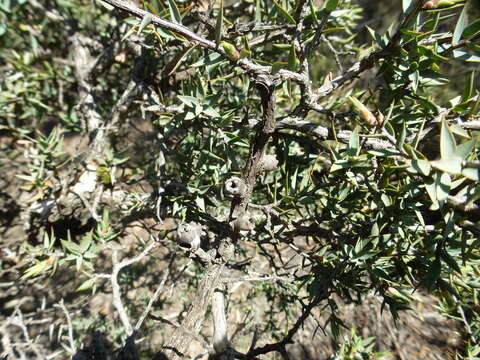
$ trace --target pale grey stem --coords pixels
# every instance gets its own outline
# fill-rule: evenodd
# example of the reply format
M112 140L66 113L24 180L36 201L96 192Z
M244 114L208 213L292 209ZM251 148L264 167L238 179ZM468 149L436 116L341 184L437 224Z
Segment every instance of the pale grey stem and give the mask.
M224 294L218 290L213 293L212 298L212 312L214 328L213 341L213 347L217 355L225 352L229 347L229 342L228 337L226 316L225 311L225 305Z
M116 309L118 313L123 326L128 336L130 336L133 332L133 328L131 324L125 307L122 301L120 287L118 283L118 276L120 271L124 268L143 259L151 250L157 246L156 242L151 242L140 254L132 258L123 260L120 262L118 262L118 249L112 249L112 260L113 266L112 273L110 276L110 280L112 288L113 304Z
M69 341L70 345L69 352L73 355L76 351L76 349L73 337L73 328L71 318L69 313L64 303L64 299L62 298L59 303L54 306L61 308L64 313L67 320L68 334Z

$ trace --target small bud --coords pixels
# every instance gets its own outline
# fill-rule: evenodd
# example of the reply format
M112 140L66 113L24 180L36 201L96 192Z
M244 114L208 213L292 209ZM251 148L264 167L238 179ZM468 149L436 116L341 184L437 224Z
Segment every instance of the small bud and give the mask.
M221 42L220 45L222 47L226 54L229 59L233 61L237 61L240 57L240 55L238 51L235 46L227 42Z
M201 240L202 229L201 225L195 222L189 222L191 223L186 223L178 225L177 231L178 241L181 246L189 245L192 250L195 250L199 248Z
M377 125L382 125L384 121L384 115L379 111L377 111L376 116L376 121Z
M433 9L437 8L437 4L436 1L429 1L425 3L422 7L424 9Z
M253 230L255 226L255 222L250 213L246 212L245 212L236 219L233 224L236 231L249 231Z
M425 9L433 9L449 7L454 5L457 3L465 1L463 0L430 0L425 3L422 8Z
M245 48L240 51L240 58L244 58L251 59L251 52Z
M246 190L246 185L243 179L242 179L238 177L231 177L231 178L227 180L225 184L225 188L226 192L236 197L240 197L244 195Z
M349 99L352 103L357 111L358 111L360 118L368 124L368 125L373 126L377 125L377 120L376 118L370 110L362 103L357 99L354 97L349 97Z
M260 171L264 172L276 170L278 166L278 160L277 160L275 155L264 155L261 161L260 168L261 166Z

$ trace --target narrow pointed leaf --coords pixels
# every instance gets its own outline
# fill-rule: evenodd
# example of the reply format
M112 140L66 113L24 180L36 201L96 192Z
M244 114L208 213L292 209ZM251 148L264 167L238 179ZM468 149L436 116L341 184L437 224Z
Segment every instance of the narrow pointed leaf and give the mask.
M464 90L462 98L462 102L469 100L472 97L474 85L475 72L473 71L471 71L469 78Z
M426 160L412 160L412 166L416 171L425 176L427 176L430 174L431 168L430 163Z
M456 150L456 142L454 137L448 126L448 125L445 119L442 119L441 131L440 144L441 159L446 160L450 158L455 154Z
M454 270L458 273L461 274L461 270L457 262L447 251L443 250L439 252L441 253L440 254L442 259L450 268Z
M465 160L470 153L471 153L474 148L476 144L476 139L471 139L473 140L470 140L457 146L457 150L455 154L457 156L464 160Z
M261 5L261 0L256 0L255 7L255 23L261 23L262 16L261 11L262 10Z
M474 168L464 168L462 171L462 175L469 179L474 180L472 181L480 182L480 169Z
M480 32L480 19L478 19L474 21L464 29L462 34L462 38L469 38L475 35Z
M437 201L441 201L445 200L448 196L450 191L451 185L451 180L450 176L446 173L442 173L441 175L437 173L436 180L436 187Z
M296 21L277 1L273 1L274 4L277 9L285 18L289 23L296 25Z
M220 6L219 11L217 15L215 31L215 39L218 45L219 42L220 43L222 36L223 28L223 24L224 4L224 0L221 0L220 2Z
M296 55L295 47L293 43L291 45L288 57L288 65L290 70L295 71L296 71L299 65L299 61Z
M464 7L457 21L452 39L452 45L454 46L458 44L461 38L463 32L467 25L467 6L464 6Z
M176 4L174 0L168 0L168 4L171 18L172 21L177 23L180 24L181 24L181 18L180 13Z
M95 284L95 279L93 278L91 278L82 283L75 291L78 292L88 290L92 288Z
M338 5L339 1L340 0L327 0L325 4L324 9L330 12L334 11Z
M430 265L426 278L426 284L429 291L433 290L434 286L439 278L441 273L441 262L438 258Z
M404 15L410 7L412 2L412 0L402 0L402 8Z
M349 141L348 146L347 152L349 156L355 156L358 154L359 148L359 142L358 129L358 125L351 134Z
M138 35L144 30L146 26L147 26L151 23L152 17L152 15L148 13L143 17L138 29L137 34Z
M442 160L431 161L430 164L435 168L440 170L444 172L447 172L453 174L457 174L461 173L462 169L462 159L463 158L454 156L450 158L445 160L441 159Z

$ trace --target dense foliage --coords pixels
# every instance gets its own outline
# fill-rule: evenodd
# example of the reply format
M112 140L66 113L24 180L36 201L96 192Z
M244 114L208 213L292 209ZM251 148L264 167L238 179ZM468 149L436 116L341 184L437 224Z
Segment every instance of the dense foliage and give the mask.
M388 350L402 357L400 349L383 349L371 338L363 338L346 324L340 309L345 303L359 305L374 296L396 321L404 311L414 311L421 296L433 295L437 313L452 320L452 330L462 339L450 358L475 360L480 352L479 286L480 176L478 64L480 60L480 12L474 0L405 0L381 6L398 15L385 32L364 25L365 16L376 17L376 7L368 13L354 0L247 0L240 2L155 0L131 3L122 1L0 0L0 124L3 173L1 183L2 279L8 287L3 300L20 299L35 289L45 294L24 318L24 300L1 310L4 317L2 351L11 358L63 358L76 355L81 359L179 358L183 355L248 359L298 357L290 347L310 319L316 322L309 336L329 338L333 344L331 359L362 359L389 358ZM46 310L59 308L49 329L32 325ZM371 40L362 44L358 36L365 28ZM107 343L122 349L114 354ZM32 340L29 330L41 335Z

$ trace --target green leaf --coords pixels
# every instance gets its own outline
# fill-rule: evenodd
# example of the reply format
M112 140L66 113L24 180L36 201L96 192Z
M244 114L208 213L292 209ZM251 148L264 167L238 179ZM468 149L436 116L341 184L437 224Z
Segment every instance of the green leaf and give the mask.
M471 137L467 130L463 129L460 125L456 124L452 124L450 127L450 131L451 130L453 134L458 135L467 139L471 139Z
M466 14L467 10L467 6L464 6L464 7L457 21L452 39L452 45L454 46L458 44L461 38L462 34L465 29L467 25L467 16Z
M61 243L63 248L74 254L81 254L82 252L82 250L79 245L71 241L63 240L62 238Z
M451 180L450 176L446 173L438 174L437 172L435 184L436 184L436 196L438 201L442 201L446 199L448 196L450 191L451 185Z
M463 159L460 157L455 156L445 160L441 160L431 161L430 164L435 168L448 173L455 174L460 174L462 170L462 165Z
M477 19L474 21L464 29L462 34L462 38L469 38L474 36L478 33L480 32L480 19Z
M262 19L261 12L262 11L261 4L261 0L256 0L255 5L255 23L257 24L261 23Z
M84 235L80 241L80 242L79 246L82 252L82 253L89 249L90 245L92 244L93 238L93 232L91 231Z
M385 47L385 42L381 35L378 33L377 33L372 29L368 26L366 26L366 28L370 35L375 41L381 48Z
M450 158L455 155L456 149L456 142L454 137L452 133L449 128L445 118L443 118L441 126L440 143L440 151L442 160L446 160Z
M339 161L335 161L330 168L330 173L332 173L338 170L349 168L352 166L348 160L337 160Z
M40 274L50 266L46 261L41 261L31 267L24 272L20 279L23 280L33 277L37 276Z
M337 8L339 1L340 0L327 0L325 3L324 9L328 11L328 12L332 12Z
M185 46L182 50L178 51L174 58L169 63L162 71L162 77L167 77L174 73L178 67L192 50L196 48L196 45L193 45L189 46Z
M151 23L152 19L152 15L149 13L147 13L142 19L142 20L137 31L137 35L139 35L145 28L147 26Z
M75 290L76 292L88 290L92 288L95 284L95 280L96 279L93 278L89 279L84 282Z
M358 154L359 148L359 140L358 131L359 129L357 125L354 130L351 134L349 141L347 150L347 154L350 156L355 156Z
M194 97L191 96L179 95L178 96L179 100L184 103L187 107L194 108L198 105L199 105L198 99Z
M313 1L314 0L309 0L310 14L308 17L312 17L311 18L314 24L318 24L318 19L315 8Z
M468 157L467 156L471 153L474 148L476 144L476 139L472 139L472 140L467 141L457 146L457 151L456 149L455 155L464 160Z
M389 122L385 124L385 129L389 135L393 137L394 139L396 136L395 131L393 127L390 122Z
M171 20L176 23L181 24L181 18L180 13L176 4L174 0L168 0L168 4L170 13Z
M402 148L407 135L406 124L405 122L402 122L402 125L401 130L397 139L397 147Z
M426 160L412 160L412 167L419 173L425 176L427 176L430 174L431 168L430 163Z
M113 10L115 7L109 4L104 1L99 0L101 1L98 2L109 11Z
M470 62L480 62L480 57L479 55L471 54L466 51L462 50L454 50L453 52L453 56L456 60L457 59Z
M474 288L476 288L480 289L480 282L478 281L470 280L472 281L467 281L466 283L470 286Z
M295 46L292 42L290 49L288 57L288 65L290 70L295 71L297 70L300 64L300 63L296 55Z
M449 267L454 270L460 274L461 274L461 270L458 264L452 256L446 251L442 249L440 252L440 256Z
M200 210L202 210L202 212L205 212L205 202L203 198L197 197L195 200L195 202Z
M468 81L463 92L462 98L462 102L469 100L472 97L474 85L475 72L473 71L471 71Z
M474 181L480 182L480 169L474 168L464 168L462 171L462 175L469 179L473 180Z
M413 0L402 0L402 6L403 14L405 14L407 12L411 5L412 1Z
M215 39L218 45L219 42L220 43L222 37L223 27L224 4L224 0L220 0L220 6L219 11L217 15L215 30Z
M441 262L439 259L435 259L431 264L428 270L426 277L426 284L429 291L433 290L433 288L440 276L441 272Z
M289 23L296 25L296 21L277 1L273 1L274 4L277 9L285 18Z
M206 107L208 108L204 108L202 112L204 114L214 118L218 118L222 116L215 110L215 109L211 107Z

